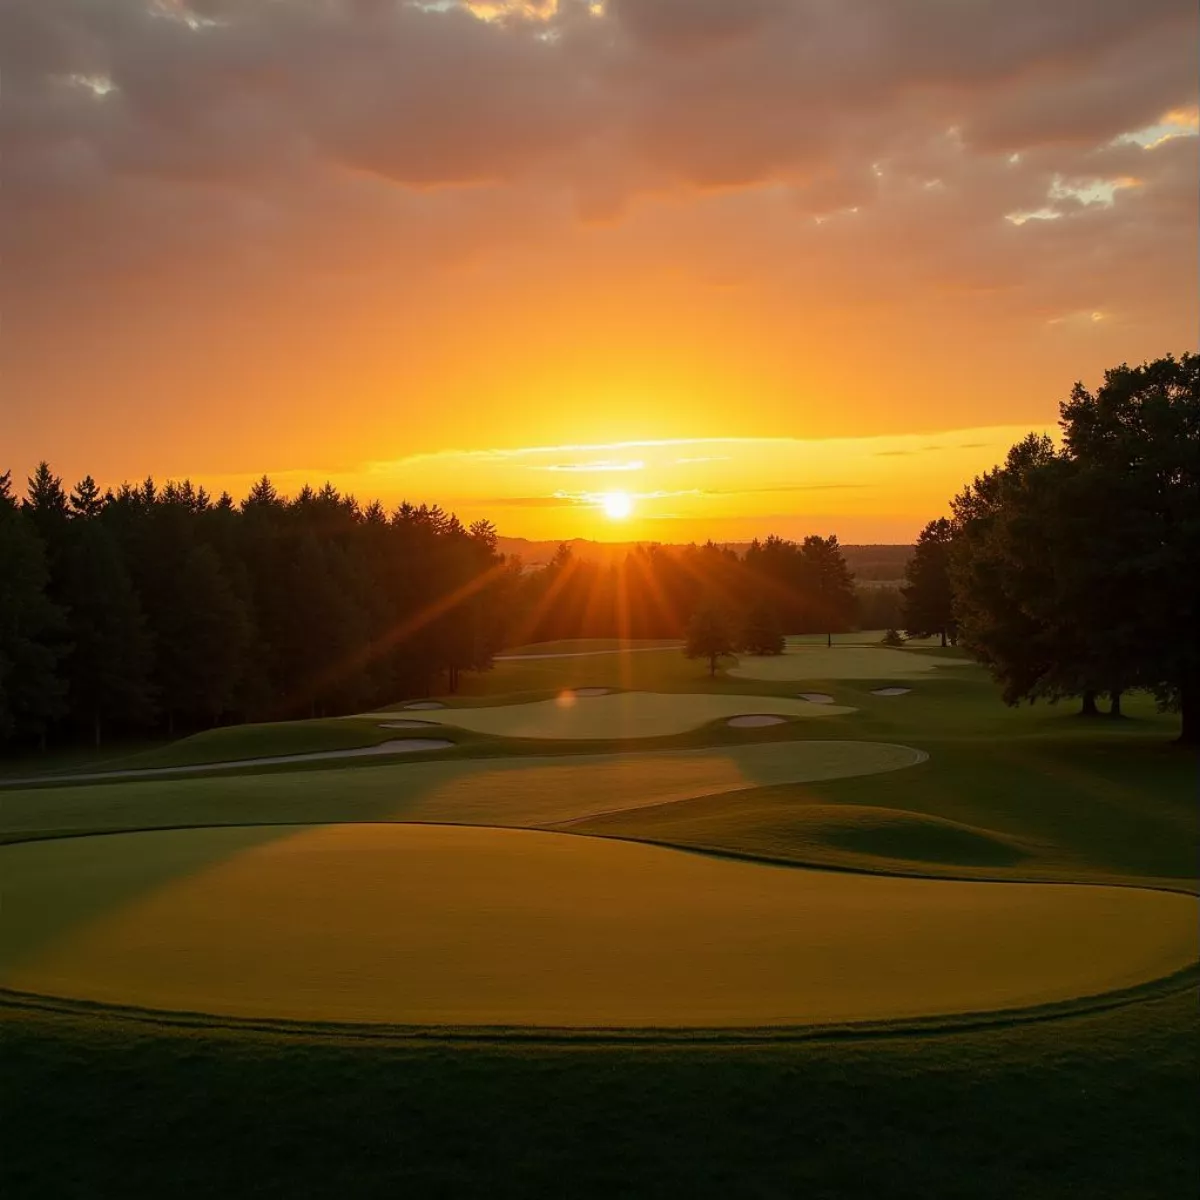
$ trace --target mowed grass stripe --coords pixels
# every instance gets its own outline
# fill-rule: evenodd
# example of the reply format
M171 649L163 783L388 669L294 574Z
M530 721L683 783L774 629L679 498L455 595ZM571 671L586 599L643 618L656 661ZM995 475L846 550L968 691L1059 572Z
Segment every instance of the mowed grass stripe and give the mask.
M1196 898L1132 888L940 881L831 873L726 861L648 846L542 832L437 826L356 825L308 828L241 850L61 937L0 973L0 983L21 991L98 1002L235 1017L437 1025L623 1027L796 1025L885 1020L1024 1008L1136 986L1185 968L1195 960ZM191 830L87 839L71 848L105 861L158 856L179 841L228 836L228 831ZM53 903L57 843L34 843L0 850L7 869L19 862L20 905Z
M770 784L799 783L902 769L923 761L923 752L891 743L812 740L680 751L433 761L309 772L190 779L124 781L96 785L5 791L0 809L0 838L10 840L61 833L236 823L412 820L513 825L537 825Z

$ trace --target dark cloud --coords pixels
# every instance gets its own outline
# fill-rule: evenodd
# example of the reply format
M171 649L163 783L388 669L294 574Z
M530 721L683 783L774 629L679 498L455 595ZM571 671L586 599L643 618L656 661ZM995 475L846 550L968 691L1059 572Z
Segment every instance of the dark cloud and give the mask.
M1187 0L609 0L600 16L582 1L432 5L380 0L6 0L0 7L0 156L5 315L29 340L68 321L138 324L167 312L200 329L235 298L250 309L268 289L331 310L369 303L406 336L443 297L429 280L508 246L541 245L551 263L582 217L616 231L601 253L667 257L700 279L768 289L777 303L816 296L827 309L971 300L985 319L1019 309L1042 321L1093 308L1148 312L1191 286L1196 219L1196 144L1184 138L1149 151L1112 140L1195 100L1196 5ZM1108 203L1081 199L1096 180L1134 180ZM1059 219L1012 224L1006 215L1050 211ZM540 269L532 251L512 278Z

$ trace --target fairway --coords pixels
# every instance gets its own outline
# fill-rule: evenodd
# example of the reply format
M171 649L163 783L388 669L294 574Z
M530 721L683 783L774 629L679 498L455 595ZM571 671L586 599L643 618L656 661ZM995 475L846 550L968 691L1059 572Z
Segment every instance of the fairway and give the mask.
M713 721L744 715L775 715L797 718L844 715L856 711L849 707L828 705L819 710L794 698L713 694L670 694L633 691L596 695L597 688L566 691L554 699L530 703L430 711L424 720L497 736L581 740L659 737L682 733ZM390 714L364 714L385 717Z
M549 825L628 808L655 805L767 785L804 783L901 770L925 761L925 752L907 746L880 742L807 740L690 750L612 754L537 756L380 764L368 770L352 768L211 778L118 781L99 788L87 785L4 791L0 825L6 838L178 826L279 822L420 821L498 825Z
M180 830L9 846L0 851L7 888L5 915L54 907L61 887L59 856L100 895L107 884L119 889L126 864L219 845L210 866L193 862L178 877L101 915L12 953L6 926L0 983L20 991L98 1002L242 1017L419 1024L594 1027L743 1026L886 1020L1019 1008L1135 986L1184 968L1195 960L1196 898L1133 888L952 882L823 872L723 860L643 845L541 832L436 826L338 825L281 830Z
M928 675L939 668L971 666L969 660L940 657L877 646L836 645L832 646L790 644L782 655L763 657L743 656L737 665L728 669L727 674L734 678L775 682L814 680L839 680L905 678Z

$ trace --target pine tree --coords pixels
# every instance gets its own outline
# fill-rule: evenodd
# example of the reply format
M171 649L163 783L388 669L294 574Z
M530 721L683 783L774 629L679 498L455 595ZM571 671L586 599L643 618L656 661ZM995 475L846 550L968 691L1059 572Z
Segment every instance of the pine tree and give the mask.
M0 478L0 602L0 741L31 738L44 744L50 725L66 711L65 688L56 670L65 648L62 639L65 615L48 594L49 574L45 550L28 513L19 510L11 495L11 476L8 472Z
M89 519L98 516L103 508L103 501L98 485L89 473L76 485L69 498L70 513L75 518Z
M832 645L832 633L846 630L850 627L855 608L853 577L847 565L836 535L825 538L813 535L805 538L800 550L804 572L804 595L811 609L816 631L827 633L827 645Z
M250 622L229 582L212 547L200 543L184 552L168 602L159 615L156 630L157 676L169 729L173 731L177 721L212 725L236 704L249 638Z
M112 536L99 522L89 521L74 531L65 559L65 586L70 599L69 629L72 648L64 663L72 712L76 720L90 727L95 745L101 744L103 728L110 723L144 726L152 716L152 694L150 682L151 645L140 604L124 562Z
M22 506L45 544L50 559L52 570L55 558L61 549L69 512L67 496L63 489L61 477L53 475L48 463L44 460L38 464L33 476L28 479L27 496Z

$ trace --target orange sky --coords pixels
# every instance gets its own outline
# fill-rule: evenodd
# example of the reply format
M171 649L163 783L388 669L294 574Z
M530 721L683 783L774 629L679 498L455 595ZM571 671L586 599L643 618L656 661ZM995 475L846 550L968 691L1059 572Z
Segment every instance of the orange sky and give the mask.
M23 477L42 456L71 482L88 470L106 485L154 472L244 492L248 477L267 470L286 488L329 478L363 498L434 500L514 535L691 538L836 531L846 540L905 539L1027 429L1049 429L1074 379L1097 383L1104 366L1195 346L1197 226L1196 7L1180 0L978 0L968 7L935 0L637 0L405 4L388 0L291 0L284 2L15 0L0 11L5 80L0 465ZM635 517L618 525L603 518L596 499L613 489L631 493Z

